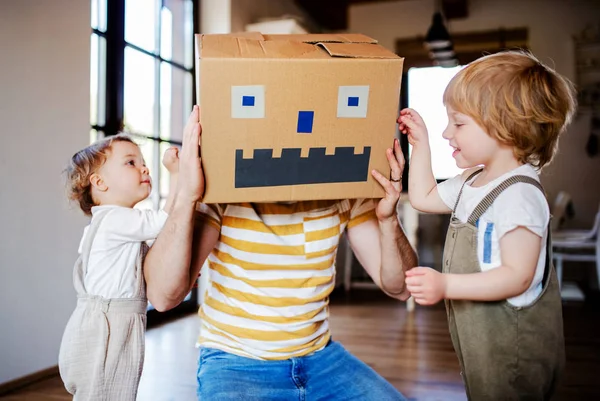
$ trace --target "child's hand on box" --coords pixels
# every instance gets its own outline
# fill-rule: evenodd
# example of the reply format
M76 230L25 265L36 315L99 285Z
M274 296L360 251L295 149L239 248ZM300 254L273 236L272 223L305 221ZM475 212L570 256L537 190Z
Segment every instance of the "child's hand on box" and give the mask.
M426 267L416 267L405 272L406 276L405 282L408 290L414 298L417 303L421 305L432 305L445 298L447 284L445 275L433 269Z
M179 149L175 146L168 148L165 152L163 156L162 163L169 172L171 174L177 174L179 170Z
M399 125L400 132L407 135L409 143L414 146L424 143L428 143L428 132L425 124L421 116L414 109L406 108L400 112L400 115L397 121Z

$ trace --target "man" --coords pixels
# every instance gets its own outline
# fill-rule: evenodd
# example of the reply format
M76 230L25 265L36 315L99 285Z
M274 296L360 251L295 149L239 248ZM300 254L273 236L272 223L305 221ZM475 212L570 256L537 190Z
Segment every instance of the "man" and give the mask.
M390 181L377 171L371 172L385 190L385 197L376 204L373 200L314 201L264 204L196 205L205 190L198 148L201 131L198 110L196 106L186 125L180 157L179 180L173 206L164 228L147 256L144 266L148 298L159 311L171 309L180 303L191 289L205 260L209 263L209 284L199 313L202 319L199 343L201 347L198 374L198 396L202 399L344 399L403 400L403 396L374 371L331 339L328 323L328 297L334 286L334 261L341 234L345 228L353 253L378 286L390 296L403 300L409 296L404 283L404 272L416 265L417 259L397 219L396 205L399 198L404 160L397 141L386 151L391 171Z

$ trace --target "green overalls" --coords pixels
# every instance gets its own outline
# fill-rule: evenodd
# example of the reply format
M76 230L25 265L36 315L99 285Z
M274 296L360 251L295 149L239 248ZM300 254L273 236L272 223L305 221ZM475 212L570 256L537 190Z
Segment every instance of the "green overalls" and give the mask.
M552 264L550 230L548 237L545 271L540 295L529 305L522 307L513 306L507 300L488 302L445 300L452 341L459 360L468 398L473 401L492 400L549 400L563 369L565 360L561 298L555 271ZM481 273L477 252L477 221L490 206L502 191L514 184L521 182L531 184L544 191L539 182L530 177L519 175L508 178L484 197L464 224L454 217L462 192L461 187L447 234L443 259L443 272L455 274ZM481 170L469 176L465 183L474 178Z

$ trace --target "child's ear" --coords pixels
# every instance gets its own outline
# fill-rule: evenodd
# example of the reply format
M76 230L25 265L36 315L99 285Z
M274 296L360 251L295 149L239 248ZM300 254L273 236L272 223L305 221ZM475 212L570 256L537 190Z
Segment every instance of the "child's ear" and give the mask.
M105 192L108 188L107 186L100 175L96 173L93 173L90 177L90 183L92 187L102 192Z

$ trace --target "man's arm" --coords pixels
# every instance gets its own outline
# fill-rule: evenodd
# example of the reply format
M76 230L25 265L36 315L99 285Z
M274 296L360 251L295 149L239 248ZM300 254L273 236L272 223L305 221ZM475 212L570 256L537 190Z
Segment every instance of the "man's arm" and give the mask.
M146 281L147 297L154 307L159 311L169 310L181 302L189 290L191 277L190 266L191 262L194 225L195 201L190 199L182 199L176 196L172 206L171 211L163 229L157 238L147 255L144 262L144 276Z
M372 174L385 191L385 196L378 202L375 212L377 218L348 228L348 238L357 258L380 288L390 296L403 300L408 299L410 295L405 287L405 271L417 265L417 256L405 235L399 222L396 210L397 204L402 190L401 179L405 162L398 140L396 138L392 148L386 150L386 155L390 168L390 179L383 176L380 172L373 170Z
M410 295L405 287L405 271L417 265L417 256L397 219L391 221L379 222L374 218L363 223L348 229L348 238L354 253L358 260L377 285L390 296L405 301Z
M206 240L212 239L209 231L201 227L194 236L194 218L196 203L204 193L204 180L199 153L199 144L201 131L198 107L195 106L189 118L183 133L183 142L179 164L179 175L177 181L177 187L168 219L144 261L144 277L146 281L147 295L149 300L157 310L162 311L172 308L180 303L185 297L194 283L198 273L191 270L192 254L192 246L196 243L203 243L202 235L207 234Z

